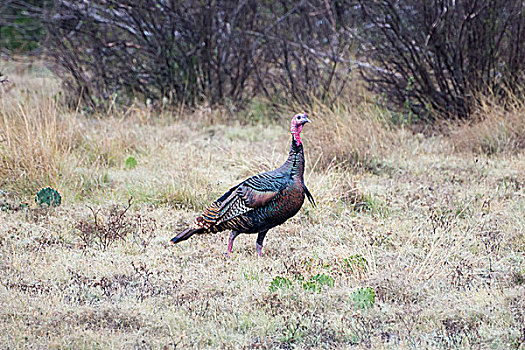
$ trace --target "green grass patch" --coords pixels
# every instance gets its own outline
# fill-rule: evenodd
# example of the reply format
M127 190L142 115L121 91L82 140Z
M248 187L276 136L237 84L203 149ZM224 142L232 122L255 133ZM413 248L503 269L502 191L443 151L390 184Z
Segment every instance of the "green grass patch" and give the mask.
M368 269L368 262L363 256L359 254L355 254L347 258L344 258L343 261L344 266L353 274L358 273L365 273Z

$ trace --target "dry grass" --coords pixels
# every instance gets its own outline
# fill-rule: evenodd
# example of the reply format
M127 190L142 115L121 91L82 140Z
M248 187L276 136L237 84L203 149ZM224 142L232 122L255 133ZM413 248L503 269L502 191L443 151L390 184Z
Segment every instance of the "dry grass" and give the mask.
M0 121L0 129L2 164L0 169L3 185L15 184L20 187L21 182L30 191L35 190L35 183L57 185L60 180L58 179L63 163L71 161L72 150L80 145L82 137L82 128L74 116L63 115L59 116L56 102L50 97L38 98L38 103L33 101L34 96L29 96L23 101L13 101L7 98L2 98L3 112Z
M147 147L144 141L150 135L144 135L144 130L136 130L132 126L143 122L142 113L130 113L131 117L124 117L123 113L111 115L102 122L95 116L87 118L78 111L65 111L60 102L61 94L56 80L38 66L38 73L21 70L17 64L9 77L15 88L0 96L0 186L5 189L14 191L26 195L44 186L56 187L72 196L82 196L104 188L107 184L105 170L123 162L126 155L140 152L142 147Z
M457 151L462 151L473 152L480 154L494 154L499 153L514 154L519 153L525 149L525 101L514 98L509 101L505 107L498 103L494 97L486 97L481 99L483 104L476 110L474 122L468 122L458 126L452 126L452 142Z
M385 155L389 154L395 146L403 142L406 136L401 129L392 130L390 123L391 115L372 102L372 97L362 84L357 84L352 89L348 89L348 99L339 99L339 101L329 105L314 99L308 109L308 113L315 122L312 127L310 145L315 151L317 158L315 164L321 168L327 168L335 166L373 171L379 171L382 166L382 161ZM301 110L305 110L305 106L297 105L280 107L288 115L292 115ZM287 121L285 117L281 122L285 125Z
M0 344L7 348L357 348L519 348L525 345L525 193L525 156L517 151L489 156L461 151L454 138L425 137L386 127L384 113L368 105L339 106L336 113L318 104L311 113L314 123L306 126L303 135L307 160L306 181L317 202L317 209L307 204L294 219L269 232L262 260L255 254L255 236L239 236L230 260L224 257L228 233L197 237L174 247L168 239L185 227L206 204L250 174L277 166L285 159L289 145L288 121L266 124L224 123L221 114L204 109L191 116L155 118L142 107L98 118L65 112L49 98L57 87L41 87L41 92L23 104L19 82L31 85L35 74L10 74L17 86L2 98L0 132L12 141L0 143L2 184L0 189L17 195L21 200L32 201L33 189L51 183L65 195L62 206L56 209L38 209L32 202L27 210L0 210ZM375 305L367 309L354 302L354 290L369 286L375 291ZM114 225L123 228L111 244L96 244L96 232L109 233ZM115 204L125 205L131 195L135 203L118 222L110 218ZM368 164L375 158L382 167L350 167L357 161ZM124 167L124 160L132 154L138 163L134 169ZM100 210L101 221L95 224L89 207ZM335 284L314 282L331 277ZM276 287L275 277L289 280ZM85 233L94 234L95 240L86 240ZM38 167L31 160L38 154Z

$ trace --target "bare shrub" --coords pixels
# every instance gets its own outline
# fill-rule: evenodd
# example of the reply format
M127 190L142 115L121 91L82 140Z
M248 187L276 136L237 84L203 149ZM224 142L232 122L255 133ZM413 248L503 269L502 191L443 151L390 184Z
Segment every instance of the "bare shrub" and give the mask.
M117 242L126 240L129 236L133 236L135 241L145 249L149 244L154 236L156 225L156 221L152 218L147 218L137 214L131 217L125 216L132 205L132 199L130 198L126 207L122 209L117 206L112 206L104 217L100 217L101 209L95 209L88 207L91 211L92 215L92 220L84 219L78 221L76 227L79 237L85 246L95 246L106 251L111 246Z
M245 2L238 4L230 2L213 2L204 6L191 2L156 1L150 0L138 3L130 0L112 1L102 0L79 2L57 0L53 11L47 21L46 27L49 37L47 44L56 57L58 66L67 73L65 82L92 107L107 106L117 100L124 101L133 96L160 102L195 104L208 97L211 102L222 101L226 96L234 100L244 97L246 81L257 61L253 38L239 34L244 30L249 30L258 24L256 2Z
M353 1L296 1L281 0L267 2L265 10L274 15L268 17L266 22L270 25L259 33L246 32L265 42L260 51L265 60L255 71L257 79L266 97L273 101L298 101L311 104L317 100L332 102L338 98L351 78L350 70L354 63L349 58L353 41L352 36L347 34L356 24L356 12Z
M439 344L448 348L458 348L458 347L470 345L469 347L480 346L480 330L479 330L481 321L474 318L466 319L455 317L450 317L443 320L441 328L437 332L437 339Z
M363 42L365 54L370 62L378 65L383 69L363 71L365 79L377 90L384 93L399 106L403 107L427 120L434 120L436 112L446 118L466 118L471 116L478 102L477 93L493 92L497 98L506 99L509 92L522 95L525 76L525 30L524 2L520 1L497 0L488 2L472 0L449 1L445 0L423 1L367 1L359 0L368 26L364 33Z
M63 79L71 106L77 106L79 99L92 108L110 108L117 102L129 103L138 98L158 106L174 105L221 104L237 107L253 95L262 94L273 100L309 100L312 96L323 100L337 97L349 78L348 72L352 62L349 58L353 42L349 34L355 25L357 10L353 1L304 0L299 2L284 0L261 2L250 0L240 2L218 1L205 3L145 0L138 4L131 0L105 0L83 1L52 0L41 7L21 1L11 0L7 6L10 10L20 7L36 23L41 23L48 36L43 42L55 71Z

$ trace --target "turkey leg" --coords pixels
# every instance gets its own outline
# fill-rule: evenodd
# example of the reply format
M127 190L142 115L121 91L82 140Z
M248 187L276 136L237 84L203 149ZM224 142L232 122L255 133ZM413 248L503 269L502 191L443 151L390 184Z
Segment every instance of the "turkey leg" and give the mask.
M260 257L262 257L262 249L263 243L265 236L268 231L269 230L265 230L258 233L258 235L256 243L256 249L259 256Z
M230 254L232 250L234 239L241 233L237 231L232 231L230 235L230 236L228 244L228 248L226 256L229 258Z

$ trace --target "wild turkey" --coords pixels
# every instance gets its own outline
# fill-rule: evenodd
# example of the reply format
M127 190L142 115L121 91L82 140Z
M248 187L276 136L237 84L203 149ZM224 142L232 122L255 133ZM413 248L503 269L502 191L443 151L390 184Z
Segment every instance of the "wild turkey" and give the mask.
M263 241L269 229L281 224L296 214L303 204L305 195L315 207L315 201L303 182L304 164L303 145L300 136L304 124L310 122L306 114L297 114L292 118L291 125L292 141L289 156L282 166L275 170L255 175L233 187L205 210L202 216L197 217L190 227L170 240L174 243L178 243L187 239L195 234L212 233L228 230L232 231L229 240L227 254L229 258L236 237L241 233L258 233L256 248L258 255L262 257L262 249Z

